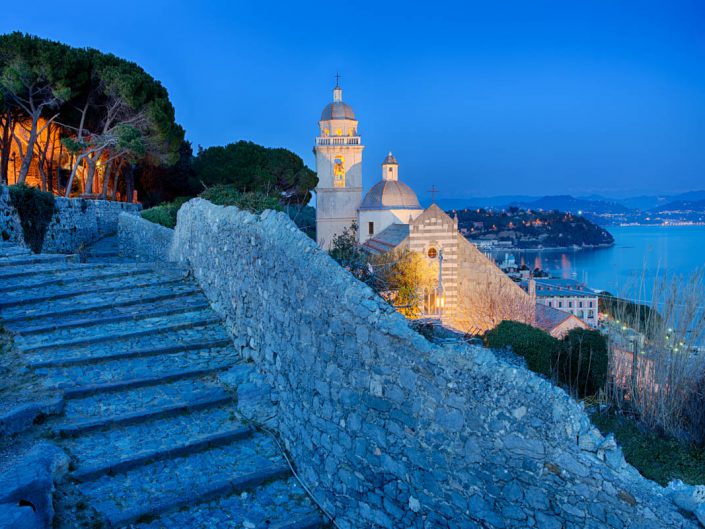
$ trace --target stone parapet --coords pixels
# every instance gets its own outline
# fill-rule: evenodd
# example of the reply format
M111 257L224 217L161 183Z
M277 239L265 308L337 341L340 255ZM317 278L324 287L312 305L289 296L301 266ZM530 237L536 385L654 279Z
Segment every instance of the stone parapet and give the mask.
M119 252L122 257L129 257L141 262L167 262L169 258L169 251L173 238L174 230L146 220L139 216L121 212L118 222L118 234Z
M559 528L696 527L696 520L683 518L662 487L641 477L624 459L612 436L605 438L592 426L583 408L560 389L530 371L499 359L489 350L479 347L441 347L433 345L407 326L407 321L368 288L342 269L283 214L267 211L260 216L194 199L180 208L170 255L190 268L214 307L225 319L236 343L274 389L272 398L277 407L275 425L305 484L340 527L428 528L523 527Z

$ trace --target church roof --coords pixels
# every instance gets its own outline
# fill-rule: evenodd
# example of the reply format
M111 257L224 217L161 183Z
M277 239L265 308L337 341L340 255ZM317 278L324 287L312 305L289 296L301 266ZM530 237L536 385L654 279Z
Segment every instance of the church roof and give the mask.
M355 115L351 106L343 101L335 101L328 104L323 110L321 117L321 121L336 120L341 119L356 120Z
M400 209L422 209L415 193L408 185L396 180L382 180L373 186L366 194L360 206L359 210L377 210Z
M363 245L366 250L374 254L379 254L388 252L399 246L409 235L409 224L391 224L381 232L367 240Z
M383 165L387 165L391 164L398 165L398 163L394 156L393 156L391 152L389 152L389 153L383 162Z

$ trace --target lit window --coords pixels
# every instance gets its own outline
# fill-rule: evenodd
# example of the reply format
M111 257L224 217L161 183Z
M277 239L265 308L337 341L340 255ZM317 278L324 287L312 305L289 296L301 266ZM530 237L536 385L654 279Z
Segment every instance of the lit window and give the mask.
M437 257L437 251L434 247L430 247L432 248L429 248L427 254L429 258L434 259Z
M324 136L329 136L330 132L328 128L325 128L324 131Z
M368 222L368 233L369 235L373 235L374 233L374 222Z
M342 129L338 128L337 130L336 128L336 135L341 136L342 136Z

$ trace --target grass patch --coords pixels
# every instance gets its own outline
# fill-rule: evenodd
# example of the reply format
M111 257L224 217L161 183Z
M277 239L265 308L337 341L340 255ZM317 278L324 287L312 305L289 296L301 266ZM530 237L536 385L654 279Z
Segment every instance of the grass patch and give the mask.
M610 413L594 413L591 417L593 424L604 434L613 433L622 449L626 460L632 465L644 476L655 481L664 486L674 479L680 479L685 482L693 485L705 483L705 450L682 442L678 440L642 430L636 421L623 416Z

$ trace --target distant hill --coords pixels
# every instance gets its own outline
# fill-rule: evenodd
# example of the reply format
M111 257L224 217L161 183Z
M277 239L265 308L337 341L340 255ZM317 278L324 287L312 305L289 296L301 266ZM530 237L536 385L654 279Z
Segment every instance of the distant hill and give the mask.
M682 211L705 212L705 199L701 200L679 200L668 202L667 203L650 209L649 212L656 213L678 211Z
M614 240L611 234L605 229L591 222L585 217L564 212L550 211L524 210L512 207L506 211L495 211L476 208L457 210L458 223L461 233L470 240L506 248L510 247L529 249L579 247L601 247L613 245Z
M598 225L606 226L626 224L648 224L699 223L705 222L705 189L672 195L644 195L617 199L595 194L579 197L568 195L552 195L540 197L528 195L504 195L492 197L477 197L438 199L437 204L445 210L484 209L499 211L514 207L522 209L547 212L555 210L579 215Z
M443 210L457 210L469 208L502 208L514 202L526 202L536 200L538 196L522 195L500 195L502 196L486 197L452 198L440 198L435 201ZM431 202L431 198L427 198L422 201L424 206L428 206Z
M613 201L602 201L581 199L568 195L558 195L556 196L545 196L537 200L529 202L516 202L509 205L524 209L541 210L547 211L554 210L575 213L582 211L599 214L604 213L626 213L630 210L623 205Z

